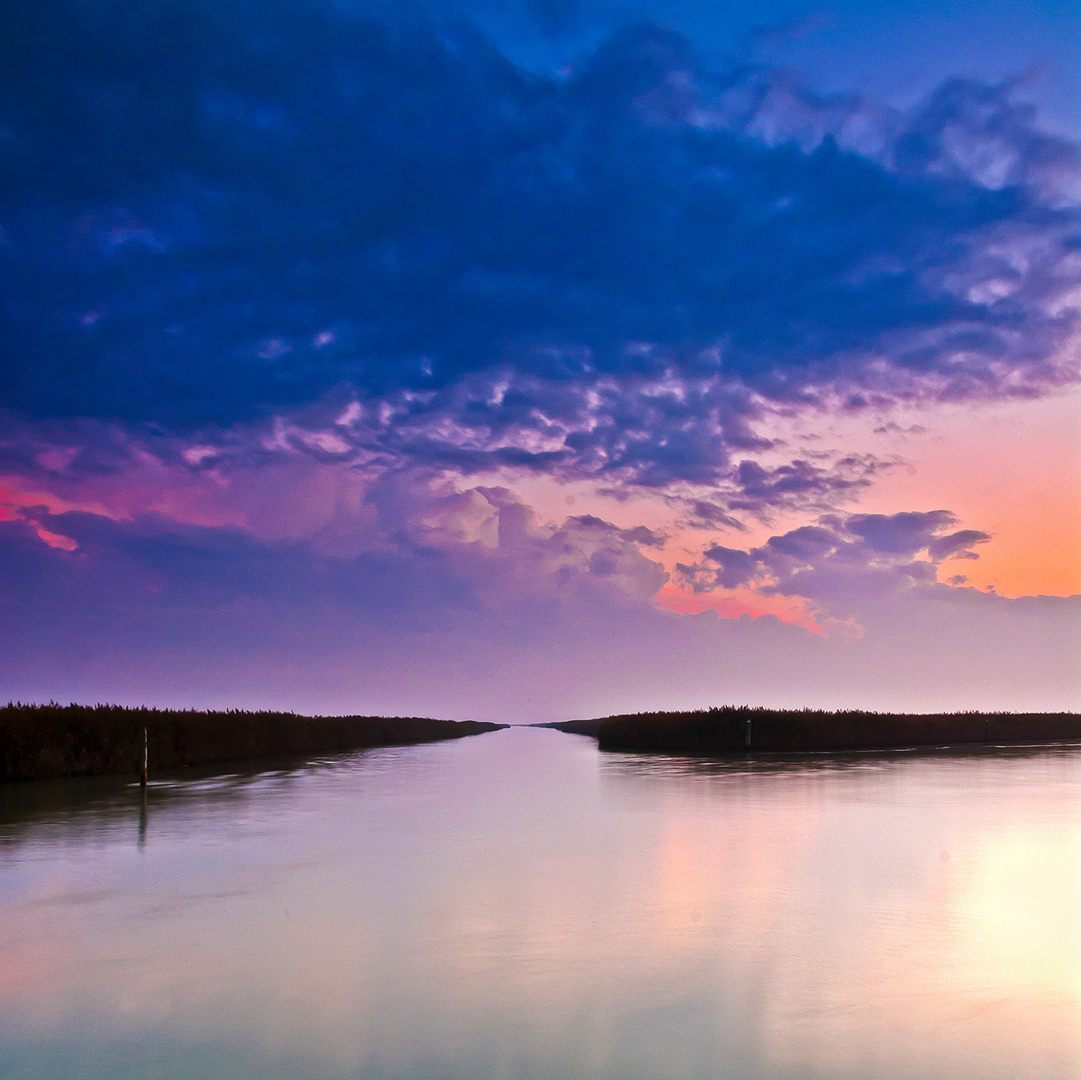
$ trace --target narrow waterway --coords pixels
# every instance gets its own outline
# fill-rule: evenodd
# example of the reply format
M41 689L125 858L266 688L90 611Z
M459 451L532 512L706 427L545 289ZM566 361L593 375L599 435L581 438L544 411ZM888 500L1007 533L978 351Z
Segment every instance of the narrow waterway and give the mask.
M334 1080L812 1080L1074 1080L1081 1075L1081 747L715 762L598 752L593 740L546 730L511 729L478 737L228 775L177 774L152 780L144 803L138 786L117 777L7 786L0 790L0 1074L5 1080L279 1078Z

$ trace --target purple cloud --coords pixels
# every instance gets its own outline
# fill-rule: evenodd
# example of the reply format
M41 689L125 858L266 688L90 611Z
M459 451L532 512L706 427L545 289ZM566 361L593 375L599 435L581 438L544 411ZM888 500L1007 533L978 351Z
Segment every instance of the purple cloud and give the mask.
M360 554L321 555L312 543L261 542L238 530L178 525L159 516L118 523L92 514L42 516L46 527L79 541L76 552L48 547L25 522L0 522L0 580L7 614L0 678L11 696L250 707L268 703L310 711L411 711L523 721L659 707L696 707L730 701L796 706L908 708L1068 708L1081 690L1081 598L1036 597L1019 600L929 582L887 592L859 592L860 637L840 634L829 640L771 617L730 619L672 615L649 602L664 574L621 529L592 517L545 529L508 492L492 489L479 493L432 494L430 503L401 518L402 495L384 490L373 499L378 522ZM829 570L830 550L862 542L836 524L819 533L806 531L753 553L713 550L704 564L717 569L731 559L739 577L751 560ZM857 557L848 568L856 577L870 566Z
M988 537L941 511L884 515L840 512L895 462L783 437L810 417L841 415L887 432L922 403L1039 396L1078 380L1078 147L1045 131L1011 86L952 79L906 110L812 90L790 72L703 59L680 34L648 24L618 28L557 75L522 68L472 24L379 3L159 1L13 0L0 15L0 464L14 491L0 516L6 687L177 700L256 705L255 693L310 709L395 710L404 685L417 692L408 708L546 719L567 711L717 703L718 696L784 704L866 704L881 686L913 706L918 682L952 687L962 708L996 686L996 707L1076 685L1069 651L1078 640L1077 598L1016 601L936 579L940 562L971 560ZM740 588L862 628L865 638L827 641L776 620L677 616L657 606L679 530L739 530L783 512L806 522L747 550L710 543L675 576L698 592ZM583 495L575 515L549 522L506 486L530 472L624 501L615 523ZM536 0L535 15L553 29L575 17L576 4ZM649 528L629 515L634 504L650 506Z
M945 511L933 511L928 513L904 512L891 515L874 514L850 516L845 523L846 529L862 539L869 550L877 554L910 556L939 542L934 538L939 531L955 522L954 516ZM973 533L973 539L987 540L986 534Z
M753 585L766 594L804 597L826 614L843 618L854 616L867 604L937 582L935 564L947 558L978 559L971 547L990 540L989 534L970 529L946 532L957 520L946 511L896 513L892 515L826 515L815 525L803 526L769 538L765 545L745 551L715 545L705 550L701 562L678 566L683 581L696 592Z

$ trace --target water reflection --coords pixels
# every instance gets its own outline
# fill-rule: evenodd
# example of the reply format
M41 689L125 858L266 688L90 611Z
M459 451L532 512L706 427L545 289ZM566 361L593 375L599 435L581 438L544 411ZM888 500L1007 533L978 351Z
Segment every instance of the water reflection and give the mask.
M711 934L725 934L734 945L725 960L747 963L757 980L763 1047L775 1064L798 1070L810 1067L826 1075L1073 1076L1081 1059L1081 813L1077 746L1050 747L723 762L613 755L603 766L615 793L629 804L645 796L661 800L670 826L657 866L656 895L667 946L700 951Z
M115 843L135 822L140 847L146 842L151 817L171 829L188 817L209 825L215 817L228 819L252 801L278 798L300 780L363 767L370 772L378 771L398 756L402 749L394 747L324 756L295 756L234 765L226 770L214 765L153 773L145 786L134 776L81 777L28 783L0 784L0 852L5 846L29 843L55 843L72 844L97 840Z
M602 767L608 774L641 774L652 779L667 776L691 778L745 775L802 774L824 771L878 771L909 762L928 764L937 761L967 762L990 759L1005 760L1063 758L1074 760L1081 751L1081 743L1066 742L1023 745L985 745L928 747L844 752L823 752L748 754L712 757L643 752L614 751L601 756Z
M598 754L592 741L551 731L513 730L448 744L394 749L225 776L180 774L150 781L144 806L138 784L115 779L6 787L0 812L0 1044L7 1046L6 1077L162 1075L343 1077L760 1078L820 1077L1067 1080L1081 1073L1081 759L1076 749L718 761Z

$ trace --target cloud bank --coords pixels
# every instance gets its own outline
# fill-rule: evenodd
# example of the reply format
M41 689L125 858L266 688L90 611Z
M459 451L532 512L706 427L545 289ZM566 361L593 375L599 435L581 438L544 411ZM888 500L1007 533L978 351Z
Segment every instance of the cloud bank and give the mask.
M852 97L820 97L788 75L749 66L707 67L679 34L646 24L618 31L564 75L542 76L512 65L476 28L368 7L180 0L154 5L51 0L5 7L0 261L5 273L0 399L11 417L36 421L32 439L74 447L70 467L94 467L124 449L116 432L195 467L289 451L374 465L472 471L511 467L653 487L731 481L743 453L763 448L754 423L775 408L881 408L897 402L1038 394L1077 378L1079 251L1078 148L1040 130L1030 108L1013 102L1010 88L952 80L907 114Z
M704 551L701 563L677 566L683 579L697 592L718 588L732 589L753 583L765 595L776 594L798 596L820 603L829 615L848 601L891 596L922 583L937 582L936 565L946 559L978 559L974 546L991 540L990 534L971 529L948 531L958 521L947 511L903 512L891 515L871 514L831 515L768 539L763 546L744 551L715 544Z
M659 563L641 554L659 539L581 515L560 527L542 526L510 492L490 489L436 499L409 521L401 518L402 499L386 490L373 493L367 550L349 557L320 555L305 543L258 543L246 529L187 526L151 514L123 523L93 514L36 515L43 528L77 540L77 550L48 546L26 521L0 522L0 584L6 628L0 679L11 696L231 705L277 704L306 710L400 712L412 709L454 716L533 721L655 707L696 707L730 701L799 706L906 708L1069 708L1081 690L1076 657L1081 640L1081 597L1008 598L937 583L896 566L920 543L973 543L975 538L947 534L948 521L851 521L822 537L789 535L766 547L803 566L817 558L817 602L862 619L862 636L840 633L827 639L773 617L729 619L671 614L648 603L665 578ZM823 552L840 544L869 545L840 573ZM888 590L867 576L895 573ZM882 569L865 565L879 556L896 560Z
M622 25L560 72L530 70L511 60L473 22L420 6L255 0L13 0L0 13L0 465L10 491L0 498L5 680L11 694L405 712L528 718L739 700L781 705L1058 708L1077 700L1081 617L1077 597L1006 598L967 587L963 568L991 536L945 510L855 514L850 506L897 462L857 448L797 445L778 433L793 418L869 415L888 428L891 409L1040 397L1078 382L1081 228L1078 146L1046 132L1012 87L952 78L908 110L815 91L790 72L702 57L688 38L656 24ZM773 619L680 616L655 606L660 591L679 588L694 598L742 590L803 605L825 636ZM589 486L611 500L653 499L668 517L631 522L589 503L553 517L513 491L523 478ZM575 5L537 3L537 18L556 33ZM735 548L731 537L785 516L786 525Z

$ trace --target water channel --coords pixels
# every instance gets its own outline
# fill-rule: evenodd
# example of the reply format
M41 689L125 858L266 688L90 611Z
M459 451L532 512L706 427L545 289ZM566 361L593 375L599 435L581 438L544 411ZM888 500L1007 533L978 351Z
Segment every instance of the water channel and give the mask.
M599 752L591 739L549 730L515 728L463 740L222 773L179 773L153 778L144 799L137 784L117 777L6 785L0 790L0 1076L5 1080L160 1080L713 1080L1074 1080L1081 1075L1081 746L711 761Z

